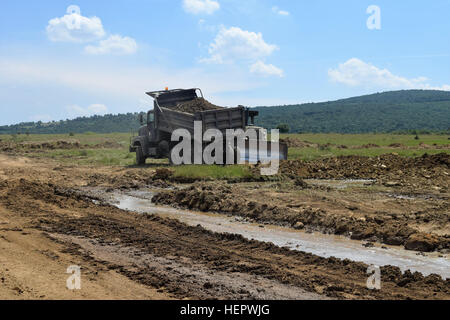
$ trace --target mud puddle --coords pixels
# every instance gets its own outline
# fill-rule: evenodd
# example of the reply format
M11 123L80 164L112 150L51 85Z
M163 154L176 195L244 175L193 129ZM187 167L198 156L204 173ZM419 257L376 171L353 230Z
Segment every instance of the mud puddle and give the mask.
M272 243L278 246L309 253L326 258L333 257L361 262L371 265L383 266L390 265L399 267L403 271L409 270L421 272L424 276L431 274L438 274L444 278L450 278L450 259L446 257L439 257L438 253L424 255L413 251L409 251L396 247L376 244L372 247L363 247L364 242L352 240L345 237L318 233L308 233L283 227L246 222L241 218L217 214L197 212L169 207L155 206L151 201L154 191L132 191L125 194L119 192L104 194L105 201L121 209L138 213L148 213L175 219L192 226L200 225L206 229L214 232L223 233L239 234L248 239Z
M342 180L322 179L306 179L304 180L307 184L322 187L327 187L340 190L349 188L354 187L365 187L373 185L376 181L377 180L363 179L346 179Z
M387 197L396 199L405 200L412 200L410 201L417 200L448 200L448 197L431 194L409 194L389 193L381 193L381 195L387 196Z

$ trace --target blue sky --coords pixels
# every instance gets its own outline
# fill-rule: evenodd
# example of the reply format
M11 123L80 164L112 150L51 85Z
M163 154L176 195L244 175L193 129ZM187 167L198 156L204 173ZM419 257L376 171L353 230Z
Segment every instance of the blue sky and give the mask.
M152 107L152 101L143 92L165 88L201 87L207 99L221 105L234 106L241 104L250 106L286 104L330 100L383 91L414 88L450 90L450 0L416 1L345 0L341 1L231 0L97 0L51 1L5 0L0 15L0 125L39 120L45 121L72 118L85 115L144 111ZM369 29L367 22L377 11L366 11L371 4L380 9L380 28Z

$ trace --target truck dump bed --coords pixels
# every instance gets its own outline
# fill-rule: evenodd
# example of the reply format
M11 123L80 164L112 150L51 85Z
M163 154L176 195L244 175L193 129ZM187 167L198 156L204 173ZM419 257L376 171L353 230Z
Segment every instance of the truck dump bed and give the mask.
M228 129L241 129L245 130L246 124L245 107L227 108L197 112L192 114L161 107L161 113L158 117L158 122L157 126L159 130L169 133L171 133L176 129L187 129L192 135L194 132L194 121L202 121L203 132L209 129L217 129L223 132Z
M194 121L202 121L203 132L209 129L217 129L224 132L228 129L241 129L245 130L246 124L246 108L242 107L230 108L225 108L214 105L204 99L202 93L200 98L197 93L202 91L199 89L190 89L186 90L180 89L175 90L150 92L146 93L155 99L155 108L156 126L158 130L171 134L175 129L187 129L192 135L194 131Z

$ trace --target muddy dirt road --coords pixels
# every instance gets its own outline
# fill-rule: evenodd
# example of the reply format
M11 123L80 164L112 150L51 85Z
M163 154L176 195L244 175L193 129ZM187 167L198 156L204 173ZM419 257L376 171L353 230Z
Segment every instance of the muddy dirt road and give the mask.
M95 187L110 191L134 189L162 183L150 178L155 174L152 168L86 167L63 166L57 163L0 154L0 298L13 299L122 299L126 298L149 299L375 299L450 299L450 281L435 275L424 276L419 273L402 272L396 267L382 267L382 290L367 290L367 264L334 258L323 258L310 253L282 248L270 243L246 239L239 235L218 233L153 214L137 214L117 208L82 190ZM294 187L291 183L274 187L273 182L260 189L267 198L271 208L284 201L286 207L298 208L308 203L311 212L330 212L321 206L336 197L334 206L342 211L354 213L359 220L362 211L370 217L370 204L362 206L363 210L341 208L353 206L348 199L337 201L345 192L331 189L327 191L320 188L310 189L306 194L296 189L286 192L278 192ZM164 204L185 205L179 192L200 192L222 188L227 192L237 191L257 194L253 183L193 187L171 183L174 188L163 191ZM433 250L445 256L448 231L445 219L432 225L416 219L415 225L438 240ZM82 266L82 291L70 291L66 289L66 268L71 265ZM439 192L440 197L428 201L419 199L417 205L425 212L441 208L436 214L446 212L444 194ZM400 217L406 206L403 199L391 199L399 202L393 216ZM201 208L201 197L192 202L191 206L213 212L221 207ZM298 221L286 221L285 225L301 227ZM281 219L271 219L273 223L282 223ZM305 220L303 227L314 226ZM238 210L229 213L241 215ZM274 211L274 217L283 215Z

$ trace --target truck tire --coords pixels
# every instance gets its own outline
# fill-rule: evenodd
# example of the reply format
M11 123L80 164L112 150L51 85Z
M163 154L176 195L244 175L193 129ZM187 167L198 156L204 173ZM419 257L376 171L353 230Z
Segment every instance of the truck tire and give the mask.
M146 159L143 152L142 147L138 146L136 149L136 164L139 165L144 165L146 160Z

